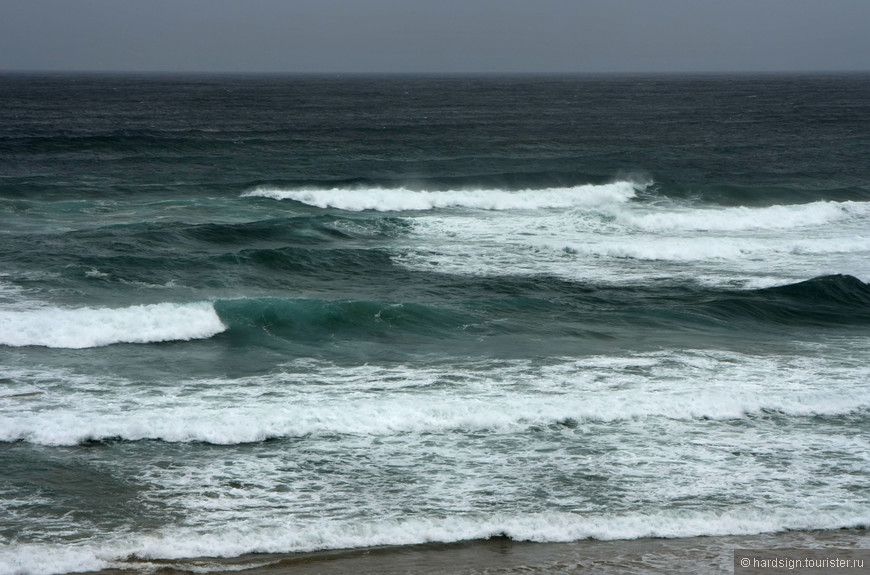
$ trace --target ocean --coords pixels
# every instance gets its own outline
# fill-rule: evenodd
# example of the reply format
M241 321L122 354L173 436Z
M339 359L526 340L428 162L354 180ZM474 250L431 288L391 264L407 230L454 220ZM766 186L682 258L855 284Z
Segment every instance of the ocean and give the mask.
M637 546L679 548L682 560L713 545L794 540L805 546L870 544L870 149L870 75L638 76L244 76L3 74L0 88L0 575L43 575L112 569L133 573L238 571L350 552L350 557L458 550L466 573L493 572L462 555L470 549L561 550L562 563L501 565L498 573L569 572L594 564L598 573L619 573L630 555L635 573L669 572ZM716 550L699 572L728 573L732 556Z

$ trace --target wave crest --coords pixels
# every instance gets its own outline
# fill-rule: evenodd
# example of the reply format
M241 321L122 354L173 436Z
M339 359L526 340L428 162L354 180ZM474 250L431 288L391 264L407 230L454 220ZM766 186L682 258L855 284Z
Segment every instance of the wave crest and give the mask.
M647 185L624 181L609 184L513 191L490 189L430 191L416 191L405 188L325 189L284 189L269 187L262 187L245 193L242 197L262 197L280 200L291 200L321 208L335 208L348 211L364 211L368 210L385 212L408 211L419 211L457 207L497 211L506 210L528 210L554 208L590 207L625 202L635 197L637 191L644 189Z
M810 515L799 510L786 509L769 512L754 509L730 510L709 514L688 510L672 510L655 513L602 514L584 514L564 512L534 513L498 513L452 517L428 516L382 520L315 522L280 526L240 527L233 525L208 533L186 527L167 528L157 533L74 547L60 544L13 544L0 551L0 562L11 566L0 566L0 575L26 574L39 575L101 569L141 570L145 567L167 567L166 561L184 561L178 569L188 572L234 571L260 567L279 561L281 557L251 557L239 565L212 561L204 568L184 560L196 557L239 557L252 553L294 553L329 550L479 541L502 537L515 541L562 543L591 539L600 541L629 540L653 537L670 539L704 536L746 536L795 530L860 528L867 524L865 508L839 505L835 510Z
M224 331L226 327L219 318L212 304L207 302L182 304L166 303L133 306L124 308L84 308L72 309L50 308L22 311L0 311L0 345L19 347L24 346L41 346L55 348L79 349L104 346L119 343L148 343L209 338Z

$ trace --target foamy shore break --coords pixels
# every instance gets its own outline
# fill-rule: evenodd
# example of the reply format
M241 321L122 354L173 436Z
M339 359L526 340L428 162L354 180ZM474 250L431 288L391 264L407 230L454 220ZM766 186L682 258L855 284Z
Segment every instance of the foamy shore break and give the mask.
M564 543L521 542L502 537L454 543L429 543L416 545L367 547L362 549L332 550L282 554L249 554L228 559L208 558L157 561L131 559L127 564L88 573L88 575L138 575L144 571L157 569L168 575L180 575L186 573L236 573L242 575L424 575L530 574L556 575L581 574L620 575L626 572L639 574L708 575L724 575L733 573L733 554L735 549L799 548L804 549L865 549L870 547L870 533L863 529L826 531L802 531L744 536L698 537L669 539L651 538L610 541L588 540Z

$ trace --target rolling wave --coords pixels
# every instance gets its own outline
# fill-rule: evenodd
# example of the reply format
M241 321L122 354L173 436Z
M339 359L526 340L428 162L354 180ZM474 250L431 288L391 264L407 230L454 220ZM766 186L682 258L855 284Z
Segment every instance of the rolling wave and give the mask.
M330 338L338 335L379 338L391 332L425 335L443 334L456 331L469 321L469 316L458 309L412 303L353 300L293 299L265 298L225 300L216 302L215 307L222 320L233 329L247 329L264 330L273 335L308 341L313 339Z
M79 308L75 309L47 308L22 311L0 311L0 345L20 347L27 346L78 349L104 346L119 343L150 343L209 338L227 329L209 302L183 304L167 303L116 308Z
M41 575L88 571L257 571L276 557L244 554L508 538L533 542L719 535L870 526L867 490L870 406L870 189L865 175L867 78L507 79L24 77L0 78L9 97L0 149L7 158L0 205L0 575ZM663 543L697 556L681 571L709 571L723 540ZM610 545L617 557L593 557L614 572L651 548L644 542ZM839 533L795 533L794 540L829 545ZM586 565L585 557L547 563L555 570ZM311 558L294 556L269 571ZM420 548L385 551L412 557Z
M563 543L587 539L607 541L647 538L678 538L708 536L746 535L794 530L864 528L870 520L867 509L859 506L849 508L839 505L832 510L809 514L803 509L758 510L754 509L728 510L712 514L689 510L674 510L655 513L585 514L562 512L520 513L499 513L450 517L428 516L388 520L338 521L252 527L231 521L210 534L191 527L169 527L155 533L72 546L59 544L13 544L0 551L0 575L51 575L70 572L112 570L159 570L174 567L165 560L180 560L197 557L239 557L254 553L294 553L311 551L472 541L503 537L516 541ZM222 572L267 567L281 557L262 557L224 564L213 560L203 565L185 562L177 566L180 571Z
M582 289L570 296L562 294L553 302L545 292L506 296L460 300L449 306L410 302L351 300L265 298L224 299L211 302L147 304L122 308L64 308L50 307L0 311L0 345L81 349L121 343L144 344L209 338L224 332L261 334L301 342L311 342L338 337L379 340L407 337L477 337L511 332L525 333L535 324L526 322L559 311L560 320L546 322L551 334L578 334L577 323L609 325L618 316L620 323L647 325L651 322L689 329L693 323L707 323L709 318L792 325L842 325L870 323L870 285L852 276L836 274L780 287L745 291L653 289L641 300L634 288ZM542 290L549 284L543 278L529 289ZM558 292L565 287L553 278L552 289ZM668 322L661 313L677 314Z
M792 284L727 295L704 307L713 315L730 319L746 317L766 322L797 325L841 325L858 324L870 322L870 285L852 276L846 275L830 275Z
M599 289L589 285L565 294L566 284L554 278L542 278L527 287L529 293L508 293L498 296L492 283L470 284L465 287L466 298L454 301L451 305L388 301L267 298L218 300L214 308L231 332L267 333L271 336L304 342L336 338L359 338L380 341L410 337L471 338L509 334L540 334L600 337L597 331L581 332L580 326L608 331L614 324L631 325L643 330L652 325L667 329L688 330L709 325L711 320L760 325L848 326L870 323L870 285L849 275L833 275L773 288L734 290L664 287L640 292L633 287ZM720 328L727 331L738 327L721 324ZM543 325L540 318L549 318Z
M496 211L588 207L625 202L635 197L637 191L648 185L623 181L600 185L585 185L566 188L551 188L536 190L510 191L498 189L423 191L417 191L404 188L328 189L297 189L259 188L245 193L242 197L262 197L280 200L291 200L321 208L334 208L350 211L363 211L368 210L385 212L418 211L457 207Z
M237 407L202 404L177 407L162 405L145 405L120 412L112 405L97 409L79 406L77 412L61 409L22 415L8 414L0 426L0 441L28 443L49 446L73 446L92 442L157 440L169 443L203 443L217 445L238 445L278 439L349 435L378 437L407 434L484 433L518 433L548 429L562 433L578 427L599 426L611 423L662 418L684 422L734 420L775 416L792 418L827 417L833 418L855 414L865 415L870 409L870 396L855 392L849 398L834 392L808 391L791 398L781 393L715 391L695 391L690 398L671 390L659 393L637 390L607 395L575 392L575 397L556 395L543 399L534 395L515 395L509 398L485 397L481 398L420 396L380 400L358 399L352 401L279 399L274 396L249 400L248 405Z
M5 370L0 395L0 441L66 446L106 440L130 441L157 440L172 443L199 442L220 445L236 445L276 439L328 436L403 436L406 441L429 434L502 433L603 433L633 421L668 420L686 431L711 420L755 420L754 425L777 425L784 417L797 426L804 417L833 423L852 416L863 417L870 409L870 393L865 384L870 368L860 364L838 366L836 358L773 357L699 350L672 350L638 354L628 357L597 356L540 366L527 361L510 361L497 364L462 362L459 376L453 366L344 366L308 360L286 365L281 372L232 380L192 380L163 384L159 393L130 381L102 381L66 373L28 373ZM104 390L94 396L93 387Z

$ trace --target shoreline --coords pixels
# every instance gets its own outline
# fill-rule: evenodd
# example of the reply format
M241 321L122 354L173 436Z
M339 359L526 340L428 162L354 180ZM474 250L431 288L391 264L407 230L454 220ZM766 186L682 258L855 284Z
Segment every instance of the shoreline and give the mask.
M148 573L171 575L215 573L234 573L244 575L309 575L332 574L346 575L369 574L397 575L407 573L426 575L512 573L568 574L573 573L617 574L627 572L642 574L718 574L733 573L733 553L735 549L801 548L810 549L870 549L870 529L856 528L818 531L793 531L752 535L703 536L686 538L647 538L627 540L584 540L560 543L515 541L505 537L450 543L434 543L276 554L249 554L232 558L197 558L174 560L128 560L125 565L84 574L89 575L130 575Z

